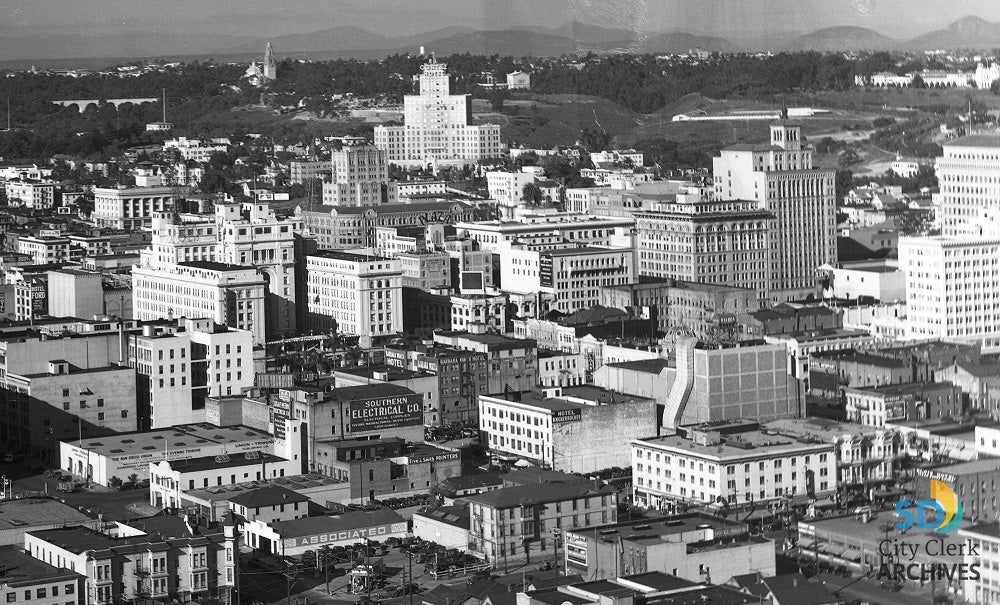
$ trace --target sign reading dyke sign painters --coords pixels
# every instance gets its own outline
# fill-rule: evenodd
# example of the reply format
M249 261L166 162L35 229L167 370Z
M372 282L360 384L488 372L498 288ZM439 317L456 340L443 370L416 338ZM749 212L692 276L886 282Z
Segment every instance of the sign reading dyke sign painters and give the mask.
M422 400L419 395L412 395L378 398L367 400L358 400L349 402L349 416L350 420L349 431L353 433L366 431L386 429L423 424Z
M337 531L321 534L283 539L284 549L294 548L304 546L330 544L348 541L352 542L367 538L371 539L392 534L406 533L408 529L407 523L403 522L369 527Z

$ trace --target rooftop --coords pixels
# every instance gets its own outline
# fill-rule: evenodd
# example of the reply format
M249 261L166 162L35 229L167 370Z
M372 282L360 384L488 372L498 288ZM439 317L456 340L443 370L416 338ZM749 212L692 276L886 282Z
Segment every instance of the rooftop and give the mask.
M408 388L393 384L385 383L379 383L377 384L343 387L333 389L329 391L331 397L341 400L350 401L383 397L414 395L416 393Z
M726 435L724 439L719 441L709 440L702 444L691 439L675 435L638 440L633 443L677 451L682 451L690 455L696 455L721 462L765 455L799 451L805 453L817 451L832 451L833 444L813 438L794 437L783 435L768 434L761 430L751 430L732 435Z
M93 520L76 509L57 500L48 498L24 498L22 499L12 499L0 501L0 531L15 529L29 529L33 527L59 525L68 525L73 526L90 522Z
M178 449L188 449L193 447L254 441L273 441L274 437L267 432L244 425L234 425L221 427L208 423L196 423L142 432L122 433L86 439L81 442L73 440L65 442L79 446L93 453L114 458L122 456L143 453L160 453Z
M234 265L212 261L191 261L187 262L177 263L181 266L198 269L202 269L216 271L240 271L245 270L249 267L238 265Z
M577 483L535 484L504 488L465 497L470 502L500 509L510 508L532 504L542 504L552 502L560 502L591 495L615 494L616 489L608 485L597 487L591 481L582 481Z
M1000 473L1000 458L984 458L975 460L942 466L934 467L933 471L958 476L963 475L986 473Z
M292 490L301 490L343 483L343 481L317 474L306 474L304 475L294 475L276 478L265 481L254 481L237 483L194 490L190 490L185 492L189 497L212 502L230 499L249 490L253 490L270 485L282 486Z
M982 134L976 134L959 138L942 144L943 147L973 147L996 148L1000 148L1000 135Z
M443 523L464 529L469 529L470 525L470 516L467 505L462 505L437 507L423 512L414 513L415 516L422 516Z
M669 574L657 571L653 571L624 577L622 579L651 589L655 592L674 590L693 586L697 583Z
M329 516L307 517L300 519L274 522L270 525L278 535L285 539L289 538L307 536L393 523L399 523L405 521L400 515L391 509L381 508L373 511L350 511L339 515Z
M347 261L352 262L366 262L389 261L393 259L391 259L373 254L364 254L352 252L325 250L321 250L308 255L311 257L316 257Z
M230 502L252 509L263 507L309 501L309 498L283 486L275 485L268 485L240 493L230 498Z
M605 364L610 367L633 371L641 373L658 374L665 368L673 366L665 359L650 359L648 360L642 360Z
M637 541L652 541L657 542L670 541L667 537L696 531L702 529L710 529L728 535L746 534L747 526L743 523L696 512L690 512L677 515L635 520L567 530L571 533L589 536L599 536L598 539L605 542L616 542L622 539Z
M83 576L64 568L60 569L35 558L15 545L0 546L0 560L3 564L0 568L0 586L5 585L12 588L24 586L30 586L37 583L74 580Z

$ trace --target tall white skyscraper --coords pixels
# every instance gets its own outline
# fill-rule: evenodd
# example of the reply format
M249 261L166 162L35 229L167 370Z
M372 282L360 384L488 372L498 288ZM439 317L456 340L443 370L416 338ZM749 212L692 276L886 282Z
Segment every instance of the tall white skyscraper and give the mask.
M942 157L937 159L936 167L939 184L939 214L942 231L940 236L899 238L899 266L906 279L908 337L914 338L945 338L981 342L984 351L1000 351L1000 209L1000 135L972 135L944 144Z
M432 60L422 66L421 74L415 78L419 83L419 94L405 96L404 101L404 126L376 126L374 133L375 145L386 151L388 162L402 166L455 165L471 164L481 159L500 156L500 126L495 124L473 125L470 95L452 95L446 65Z
M981 217L979 208L1000 208L1000 135L972 135L943 144L943 155L935 161L939 185L940 220L943 237L977 236L981 230L977 225Z
M812 168L812 150L803 147L800 127L782 120L771 125L769 145L740 144L725 148L714 162L715 195L718 199L731 200L738 199L756 201L776 218L771 224L770 247L770 293L772 302L809 298L817 292L817 268L824 264L837 262L836 235L835 171Z

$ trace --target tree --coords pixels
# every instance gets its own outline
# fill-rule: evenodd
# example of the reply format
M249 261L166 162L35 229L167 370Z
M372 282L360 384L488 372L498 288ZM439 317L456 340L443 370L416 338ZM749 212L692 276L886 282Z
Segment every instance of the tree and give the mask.
M530 182L525 184L522 190L522 197L523 201L530 205L536 205L541 203L543 199L543 193L540 187L534 182Z
M927 86L923 79L920 75L915 74L912 79L911 86L916 89L922 89L927 88Z
M138 485L139 481L139 476L135 473L131 473L128 477L128 483L134 486Z
M598 152L606 150L610 143L610 136L602 130L584 128L581 133L581 145L591 152Z
M116 476L112 476L109 480L109 486L116 489L120 489L123 483L122 479Z

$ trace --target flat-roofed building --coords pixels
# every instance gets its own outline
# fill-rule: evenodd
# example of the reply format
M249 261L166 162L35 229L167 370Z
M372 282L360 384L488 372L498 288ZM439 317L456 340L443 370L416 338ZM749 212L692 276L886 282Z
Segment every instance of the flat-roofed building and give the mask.
M177 194L186 195L187 188L155 187L138 187L128 188L122 186L115 188L94 188L94 206L93 219L96 226L121 230L139 230L145 227L151 227L154 213L161 212L173 212Z
M358 335L369 342L372 337L392 335L402 331L402 271L398 260L347 252L323 251L306 258L307 283L307 322L313 330L325 331L336 325L338 333Z
M269 433L241 425L222 427L205 423L199 423L141 432L116 434L80 441L73 439L60 442L60 468L104 486L108 485L112 477L123 479L134 473L141 478L148 478L150 463L163 460L174 461L210 456L257 451L275 454L276 439ZM284 442L279 442L278 453L284 454Z
M25 603L30 602L36 605L84 605L89 602L84 587L85 576L62 566L54 566L33 557L18 546L0 546L0 591L0 602L9 603Z
M471 205L457 201L422 201L406 204L391 204L376 206L320 206L315 209L300 206L295 209L296 216L301 218L309 236L314 237L320 250L338 250L377 245L376 228L381 227L412 227L439 224L453 224L463 221L476 220L476 211Z
M301 472L302 461L290 461L270 453L253 450L234 454L221 454L175 460L163 460L149 463L148 475L150 486L149 504L161 509L182 507L184 492L250 481L264 481Z
M469 551L495 562L531 558L532 554L542 557L555 552L556 545L552 530L567 531L577 528L617 522L618 498L615 488L588 479L575 482L545 483L504 488L467 496L471 518Z
M817 497L832 495L837 489L837 453L833 443L791 435L773 434L754 423L718 424L686 428L687 436L677 435L632 441L633 486L635 502L642 506L658 509L672 509L681 503L699 505L725 502L730 506L764 503L798 495Z
M5 499L0 510L0 546L11 546L22 547L24 543L24 534L29 531L90 524L92 519L74 507L49 497L27 497L19 498Z
M84 592L87 603L110 603L115 601L157 598L165 600L185 598L230 600L235 581L236 541L234 527L227 526L221 531L206 531L195 535L179 529L167 535L149 533L118 523L115 536L88 528L78 527L37 531L26 534L24 548L35 559L61 561L64 567L86 576ZM157 523L157 527L167 524Z
M502 394L479 397L479 430L486 438L484 445L496 456L522 458L549 468L567 472L588 473L614 467L628 467L632 455L626 444L632 440L654 436L658 433L659 421L656 402L651 399L630 395L624 395L587 385L575 387L547 388L540 392L522 393L509 399Z
M634 583L641 586L664 581L633 574L665 574L666 578L704 584L721 583L734 576L754 572L771 575L775 572L775 553L773 541L759 536L752 536L746 523L698 513L687 513L674 516L596 525L565 532L565 565L567 572L596 580L620 578L627 573L630 577L618 580L627 586Z

